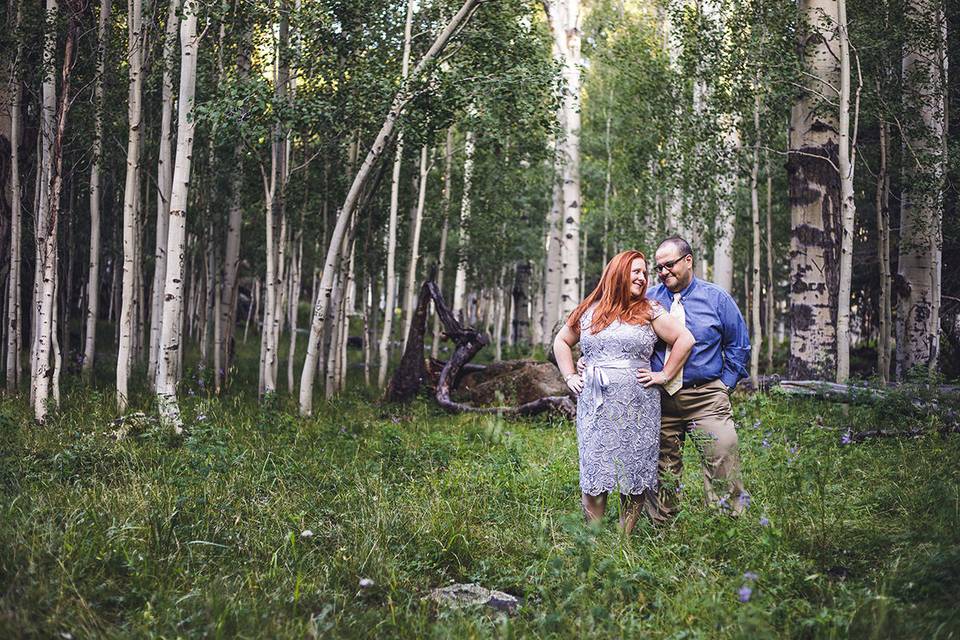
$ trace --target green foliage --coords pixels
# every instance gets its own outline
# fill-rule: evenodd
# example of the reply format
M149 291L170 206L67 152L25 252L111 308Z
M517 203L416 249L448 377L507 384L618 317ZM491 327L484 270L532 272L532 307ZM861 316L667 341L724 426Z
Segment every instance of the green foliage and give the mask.
M246 395L183 400L190 433L179 445L148 429L117 442L111 436L109 397L72 391L58 420L46 428L33 427L18 401L0 400L3 445L0 456L0 636L128 637L133 636L302 637L306 635L421 637L922 637L960 632L953 601L960 571L956 436L841 444L849 428L907 429L923 422L887 408L850 407L758 395L735 403L744 470L753 497L746 515L734 521L703 507L696 454L688 447L684 511L673 525L657 532L643 522L630 540L615 532L616 506L597 528L583 525L579 509L575 439L569 423L547 420L507 422L495 416L447 415L420 401L409 407L377 406L356 395L323 405L316 419L295 419L284 403L260 408ZM437 610L420 600L429 589L453 581L474 581L523 597L519 615L508 619L479 610Z

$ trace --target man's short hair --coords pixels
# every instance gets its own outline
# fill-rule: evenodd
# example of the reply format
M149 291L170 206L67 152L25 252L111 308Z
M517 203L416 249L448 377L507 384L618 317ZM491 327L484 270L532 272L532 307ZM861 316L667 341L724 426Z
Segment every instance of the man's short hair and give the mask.
M678 235L673 235L663 240L658 246L658 250L666 246L672 246L677 249L679 256L683 256L687 254L693 256L693 252L689 243L683 238Z

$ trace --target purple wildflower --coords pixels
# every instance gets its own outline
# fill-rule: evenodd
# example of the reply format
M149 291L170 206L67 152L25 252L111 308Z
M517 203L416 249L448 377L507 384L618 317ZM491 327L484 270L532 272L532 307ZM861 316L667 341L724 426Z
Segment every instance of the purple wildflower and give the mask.
M741 493L738 498L739 504L745 509L749 508L751 501L751 496L746 493Z
M756 581L758 578L758 574L754 573L756 572L749 571L743 575L744 580L751 581Z
M759 520L759 522L760 526L765 527L769 526L771 524L770 523L769 519L765 516L761 516Z
M749 601L752 594L752 590L748 585L743 585L738 591L738 599L740 602L745 603Z
M764 448L769 448L770 446L769 441L766 439L768 438L764 438L761 443L761 446Z
M849 445L852 441L851 436L851 432L848 430L841 435L840 441L841 445Z

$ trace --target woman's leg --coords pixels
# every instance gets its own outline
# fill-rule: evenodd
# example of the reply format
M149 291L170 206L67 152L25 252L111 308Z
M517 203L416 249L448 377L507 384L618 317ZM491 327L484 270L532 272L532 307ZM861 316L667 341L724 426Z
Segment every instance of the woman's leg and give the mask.
M651 498L648 496L649 490L641 494L629 495L620 494L620 525L621 529L626 535L630 535L647 502Z
M598 521L601 519L605 511L607 497L607 493L602 493L596 496L592 496L586 493L582 493L582 506L584 513L585 519L588 523Z

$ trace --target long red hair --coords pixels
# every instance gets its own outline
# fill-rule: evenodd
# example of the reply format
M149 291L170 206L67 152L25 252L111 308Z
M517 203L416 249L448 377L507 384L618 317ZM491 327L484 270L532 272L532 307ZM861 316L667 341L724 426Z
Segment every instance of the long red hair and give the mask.
M592 316L590 331L593 335L609 326L615 319L627 324L642 325L649 321L650 311L650 304L644 292L637 298L631 294L631 263L638 258L646 262L644 254L635 250L628 250L615 255L604 268L600 281L594 290L572 311L566 325L579 334L579 323L582 316L592 305L597 304Z

